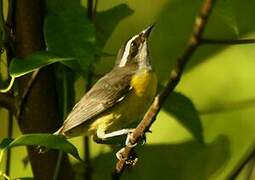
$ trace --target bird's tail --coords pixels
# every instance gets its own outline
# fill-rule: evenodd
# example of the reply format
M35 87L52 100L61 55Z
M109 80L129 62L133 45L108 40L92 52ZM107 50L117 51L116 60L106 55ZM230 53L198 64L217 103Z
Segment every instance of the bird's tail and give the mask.
M55 133L54 131L53 135L63 135L62 131L63 127L59 128Z

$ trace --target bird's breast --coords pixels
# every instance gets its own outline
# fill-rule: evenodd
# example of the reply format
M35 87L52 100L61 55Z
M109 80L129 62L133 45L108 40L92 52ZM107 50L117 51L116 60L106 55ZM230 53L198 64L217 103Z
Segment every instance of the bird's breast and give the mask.
M116 121L112 121L112 124L109 128L110 131L114 130L121 129L121 126L125 127L132 123L132 122L141 120L141 119L151 103L156 93L157 87L157 79L155 74L151 71L146 71L141 72L138 74L134 75L131 81L131 88L132 88L131 92L113 111L116 117Z
M156 91L157 81L155 74L151 71L146 69L142 69L134 75L133 76L131 80L131 84L130 84L133 89L135 94L138 96L143 96L149 93L150 94L155 94Z
M135 74L132 78L130 83L131 89L130 94L125 97L122 101L112 108L99 116L92 124L89 131L95 131L99 125L104 128L107 133L128 127L135 121L139 121L142 117L148 108L152 101L156 93L157 87L157 80L156 76L153 71L146 70L142 70Z

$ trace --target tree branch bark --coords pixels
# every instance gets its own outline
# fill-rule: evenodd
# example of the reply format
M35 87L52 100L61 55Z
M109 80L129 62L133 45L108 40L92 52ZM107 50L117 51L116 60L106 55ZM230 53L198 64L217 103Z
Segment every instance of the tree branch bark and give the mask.
M20 97L25 93L26 96L22 103L23 105L20 111L20 115L18 120L19 126L22 132L25 133L45 132L50 133L54 132L60 125L61 121L58 115L58 111L57 96L55 84L53 68L49 66L40 70L40 71L29 88L29 92L26 93L26 90L31 78L31 74L18 79ZM17 58L23 58L35 51L45 49L45 46L43 34L43 25L45 2L44 0L24 0L20 1L15 1L14 31L15 37L15 47ZM34 148L28 146L28 151L29 157L32 167L34 178L39 180L46 179L52 179L53 177L57 160L58 152L51 150L43 154L38 154ZM74 175L70 164L66 155L64 155L60 170L60 175L59 179L74 179Z
M171 71L170 78L164 90L155 97L154 101L148 110L143 119L139 124L131 135L131 143L134 144L138 142L142 137L146 131L148 131L155 119L159 111L166 99L170 94L179 82L183 72L185 66L198 47L201 43L202 35L205 29L206 24L209 17L211 13L215 0L205 0L201 8L199 15L196 17L192 33L188 41L187 46L182 55L177 59L177 63L174 69ZM123 159L117 161L113 174L112 179L119 179L122 173L127 165L126 160L129 160L131 152L133 148L127 146L121 149Z
M93 10L94 10L93 0L87 0L87 13L88 19L93 20L93 16L94 14Z
M93 169L92 168L90 156L91 156L90 151L90 146L89 142L90 140L88 136L85 136L83 141L84 145L84 157L85 167L84 178L87 180L91 180L92 178ZM88 74L86 86L86 92L91 88L92 84L92 67L91 67Z
M86 136L83 138L84 156L85 167L83 177L87 180L91 180L92 178L92 170L90 150L90 143L89 145L90 140L88 136ZM94 4L93 6L94 2L93 0L87 0L87 15L89 20L93 23L96 11L97 1L95 1L95 6ZM89 69L88 75L86 80L87 80L85 92L86 90L86 92L91 88L92 84L92 80L93 74L92 65Z

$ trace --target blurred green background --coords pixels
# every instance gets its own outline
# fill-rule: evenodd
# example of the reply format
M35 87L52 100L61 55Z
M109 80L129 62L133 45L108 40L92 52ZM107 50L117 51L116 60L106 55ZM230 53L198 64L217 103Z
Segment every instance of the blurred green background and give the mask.
M202 45L191 59L181 81L176 90L190 99L194 104L200 116L203 136L205 144L198 142L180 119L172 114L168 107L172 106L170 97L161 111L151 129L153 133L147 135L147 145L136 148L139 158L138 165L123 174L123 179L147 179L202 180L210 179L215 180L228 179L237 169L255 147L255 82L255 44L247 44L245 45ZM175 64L177 58L183 51L188 37L192 29L193 22L201 4L202 0L141 0L137 1L133 0L109 0L105 1L98 1L98 13L96 17L96 25L99 35L109 35L107 42L103 43L103 53L116 54L122 43L130 37L156 21L156 25L149 42L153 67L159 78L161 88L169 78L170 71ZM255 1L227 0L221 1L219 0L208 23L204 37L214 39L255 38L255 25L254 21L255 11ZM93 179L110 179L110 173L114 165L116 149L112 151L107 145L98 145L91 141ZM29 164L26 168L22 162L26 154L25 148L12 148L11 171L11 177L32 176ZM102 74L109 71L115 61L115 57L102 57L95 65L95 73ZM7 121L7 112L0 108L0 139L6 137ZM76 101L81 97L84 91L85 80L79 78L76 83ZM79 153L83 154L82 137L70 139L78 147ZM255 178L255 167L247 167L238 178L243 180L247 169L253 168L253 174L250 179ZM83 171L78 161L70 157L77 171ZM182 106L178 106L181 113L186 114L185 120L189 119L189 115ZM14 137L21 135L15 123ZM81 4L86 7L86 1L81 0ZM4 170L4 164L0 164L0 168ZM110 33L111 27L115 27Z

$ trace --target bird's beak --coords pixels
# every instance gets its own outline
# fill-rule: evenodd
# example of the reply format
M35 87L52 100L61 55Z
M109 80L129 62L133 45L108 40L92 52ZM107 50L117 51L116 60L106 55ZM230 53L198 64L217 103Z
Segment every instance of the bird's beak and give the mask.
M147 39L149 36L155 24L154 24L152 25L151 25L144 30L142 32L143 37L145 37Z

